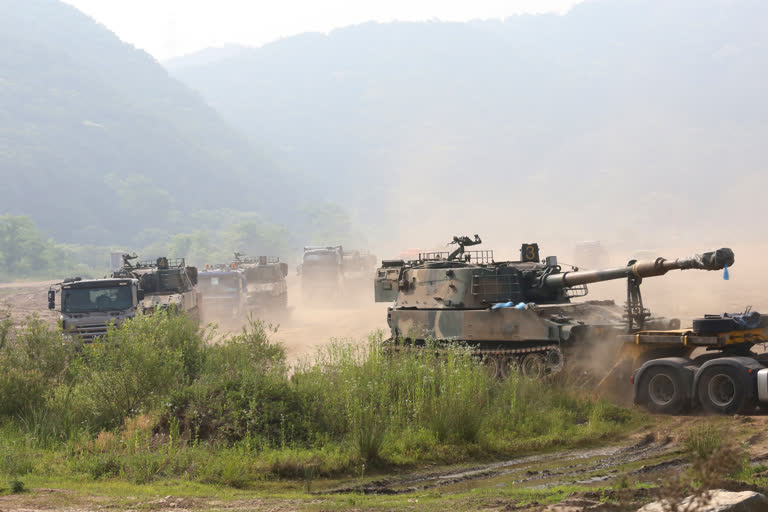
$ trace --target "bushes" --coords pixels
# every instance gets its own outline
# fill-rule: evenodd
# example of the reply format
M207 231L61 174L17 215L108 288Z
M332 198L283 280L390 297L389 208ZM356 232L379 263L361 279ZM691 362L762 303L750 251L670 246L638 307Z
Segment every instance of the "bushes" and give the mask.
M271 330L259 322L250 322L242 332L213 344L188 319L163 313L133 319L109 331L108 338L79 348L61 346L60 334L33 319L9 338L4 350L0 345L0 366L10 371L0 374L0 392L18 399L4 403L0 416L34 448L63 454L63 465L94 478L120 477L139 483L166 476L178 476L239 487L266 476L328 475L381 462L408 464L423 460L459 460L483 454L508 454L523 449L597 438L623 428L633 418L627 411L601 402L595 403L573 396L562 386L529 380L516 375L500 383L490 377L484 365L464 346L445 350L438 358L432 350L396 353L383 350L381 333L371 336L367 344L334 341L294 369L288 368L283 347L270 341Z
M188 429L188 435L196 439L221 441L231 443L248 438L250 442L269 447L280 446L307 441L312 428L307 417L307 408L302 396L289 381L283 346L269 342L269 331L261 322L250 321L240 334L226 339L219 344L208 347L203 371L199 379L181 393L172 395L169 420L173 418Z
M204 342L194 327L185 317L159 312L150 316L140 316L115 328L110 328L107 337L82 347L81 352L71 365L70 386L66 391L66 395L57 397L91 432L118 427L126 416L131 416L159 407L170 394L182 390L199 376L204 360Z
M46 392L62 380L67 366L68 356L66 348L62 346L60 333L38 318L32 316L19 328L14 328L7 317L0 322L0 401L0 418L17 415L28 409L40 408L45 402Z

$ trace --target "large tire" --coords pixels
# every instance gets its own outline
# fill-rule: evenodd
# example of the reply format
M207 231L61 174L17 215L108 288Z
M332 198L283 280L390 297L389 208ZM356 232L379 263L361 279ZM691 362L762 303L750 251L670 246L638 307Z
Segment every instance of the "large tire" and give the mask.
M699 377L697 388L698 397L704 409L710 413L727 415L745 411L753 406L748 397L744 382L740 371L736 367L716 365L706 368Z
M684 411L688 405L688 397L686 396L683 376L677 368L669 366L655 366L648 369L643 376L638 388L639 398L639 403L646 406L649 411L664 414L677 414Z

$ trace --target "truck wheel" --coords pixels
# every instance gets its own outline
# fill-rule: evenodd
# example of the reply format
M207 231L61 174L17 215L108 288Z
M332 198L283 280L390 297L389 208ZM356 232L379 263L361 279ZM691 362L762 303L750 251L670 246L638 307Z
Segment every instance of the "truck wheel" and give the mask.
M657 366L648 369L646 374L642 378L639 391L640 397L639 402L647 407L650 411L665 414L677 414L684 410L687 404L682 378L679 372L673 367Z
M732 414L744 411L748 408L747 394L740 374L737 368L729 366L713 366L706 369L699 378L697 390L699 399L704 409L714 414Z

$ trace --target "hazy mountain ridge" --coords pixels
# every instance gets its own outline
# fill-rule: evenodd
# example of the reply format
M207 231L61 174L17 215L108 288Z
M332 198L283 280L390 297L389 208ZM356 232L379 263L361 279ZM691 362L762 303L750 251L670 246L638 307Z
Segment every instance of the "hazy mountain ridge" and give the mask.
M292 178L232 128L194 92L176 80L149 55L122 42L109 31L67 4L52 0L3 0L0 5L0 170L4 178L0 193L5 213L30 214L38 224L61 239L107 243L123 241L141 230L142 224L163 229L181 225L178 218L193 210L229 207L244 210L289 209L276 195ZM215 188L205 184L217 180L226 184Z
M599 0L578 5L566 15L518 16L507 20L464 23L368 23L323 34L303 34L203 65L179 70L173 74L200 92L226 118L249 135L283 149L284 156L305 172L324 176L326 193L335 198L351 197L370 219L384 217L396 224L404 211L417 211L422 224L445 225L445 209L480 224L489 214L538 215L545 223L522 227L523 234L549 230L552 219L577 214L573 237L591 236L595 225L644 230L656 223L670 235L701 236L702 231L733 231L732 219L750 214L768 180L765 175L768 104L764 100L768 70L755 64L768 60L768 36L762 28L768 5L753 0L658 1ZM715 215L716 205L729 204L730 215ZM697 234L684 231L695 222Z

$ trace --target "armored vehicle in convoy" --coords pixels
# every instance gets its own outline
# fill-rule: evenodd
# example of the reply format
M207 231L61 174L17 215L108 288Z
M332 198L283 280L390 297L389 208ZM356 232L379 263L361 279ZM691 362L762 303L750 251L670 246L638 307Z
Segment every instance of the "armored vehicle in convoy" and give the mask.
M110 324L118 324L127 319L132 318L141 308L141 303L144 298L144 292L136 278L112 278L83 280L79 277L65 279L63 282L53 285L48 292L48 309L55 309L56 291L60 291L60 319L63 330L70 336L77 337L88 343L96 338L105 335Z
M236 252L232 267L243 272L246 283L246 302L245 306L248 311L255 312L263 310L286 310L288 299L288 290L286 278L288 273L288 265L280 261L278 257L259 256L258 258L248 257L241 253Z
M151 313L158 310L173 309L178 312L183 312L196 321L200 320L199 295L196 286L198 279L197 267L187 266L183 258L171 259L164 257L160 257L155 260L151 260L132 263L137 255L123 255L124 264L121 269L113 273L114 278L136 279L146 295L141 303L141 310L145 313Z
M343 246L310 246L304 247L303 261L298 270L301 277L302 296L305 304L316 304L321 305L329 301L337 300L342 297L344 287L343 264Z
M465 251L465 247L481 244L480 237L473 237L454 237L453 242L458 247L451 253L436 252L421 254L416 261L384 260L375 277L375 298L377 302L392 302L387 318L393 346L423 346L427 340L464 342L472 347L476 354L484 356L494 372L503 375L513 367L519 367L528 375L542 375L560 370L571 349L584 350L591 344L643 329L677 329L680 321L652 317L641 301L640 284L643 278L660 276L674 269L719 270L734 263L731 249L722 249L689 258L670 260L660 258L650 261L630 261L627 266L601 270L581 271L564 271L553 256L540 261L538 244L522 244L520 261L495 262L490 250ZM627 279L627 302L623 308L611 301L571 301L587 295L587 284L616 279Z
M225 264L211 266L206 265L205 269L199 272L197 286L200 296L200 305L201 318L204 322L217 321L231 321L241 318L246 311L247 297L247 285L244 271Z
M375 276L377 265L377 260L376 256L366 251L354 250L343 250L343 267L342 271L344 284L345 297L348 299L357 299L363 296L370 298L370 280Z

